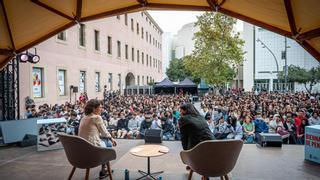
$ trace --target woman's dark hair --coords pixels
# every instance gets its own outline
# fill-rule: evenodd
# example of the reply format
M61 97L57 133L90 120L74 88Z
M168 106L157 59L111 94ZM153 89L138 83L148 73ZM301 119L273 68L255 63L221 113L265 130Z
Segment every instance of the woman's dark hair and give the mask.
M85 115L91 115L89 114L93 113L94 109L98 108L101 104L102 106L102 102L98 100L94 99L92 99L88 101L87 102L85 106L84 111Z
M195 115L200 115L200 114L196 108L190 103L184 103L186 104L182 104L180 107L180 109L184 110L185 112L186 110L186 114L192 115L197 116Z
M230 124L235 130L236 128L237 122L237 118L234 116L229 116L227 122L228 120L228 124Z

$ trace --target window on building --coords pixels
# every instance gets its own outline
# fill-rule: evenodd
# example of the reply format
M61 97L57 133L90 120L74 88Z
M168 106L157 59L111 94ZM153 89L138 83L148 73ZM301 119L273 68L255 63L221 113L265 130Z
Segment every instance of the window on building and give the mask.
M66 41L66 31L64 31L60 32L57 36L57 39L62 41Z
M79 89L80 93L86 92L86 72L84 71L80 71L80 78Z
M144 36L144 30L142 26L141 28L141 37L143 40Z
M151 68L152 65L152 58L151 55L149 61L151 62L149 64Z
M144 53L142 51L142 57L141 55L142 59L142 64L144 64Z
M121 74L119 72L118 77L118 88L120 91L121 87Z
M149 77L147 75L147 85L149 82Z
M140 84L140 76L138 74L137 79L137 83L139 87Z
M151 45L151 34L149 34L149 42Z
M128 18L127 14L123 15L125 16L125 24L127 27L128 23Z
M100 90L100 72L95 72L95 92L100 92L101 88Z
M149 59L149 55L147 53L146 58L146 64L148 67Z
M33 67L32 71L33 85L33 97L36 98L40 98L44 97L44 87L43 85L44 81L44 77L43 68Z
M117 41L117 57L120 58L121 58L121 42L119 41Z
M112 37L110 36L108 36L108 45L107 52L108 54L112 54Z
M144 85L144 76L142 76L142 80L141 84Z
M131 30L134 31L134 22L132 17L131 20Z
M95 48L96 51L100 51L100 32L98 30L94 30L94 34Z
M134 61L134 55L135 57L134 52L134 48L132 46L132 50L131 53L132 51L131 58L132 56L132 61Z
M80 24L79 33L79 45L83 47L85 47L86 43L85 38L85 25L84 24Z
M108 90L112 91L113 89L113 82L112 73L109 73L109 77L108 81L110 89Z
M146 42L148 42L148 32L146 30Z
M137 63L139 63L140 59L140 53L138 49L137 51Z
M120 15L118 15L116 16L119 21L120 19Z
M59 96L65 96L66 94L66 70L63 70L59 69L58 72L58 82Z
M128 59L128 45L126 43L125 48L125 59Z
M136 29L138 35L139 33L139 23L137 23L137 31Z

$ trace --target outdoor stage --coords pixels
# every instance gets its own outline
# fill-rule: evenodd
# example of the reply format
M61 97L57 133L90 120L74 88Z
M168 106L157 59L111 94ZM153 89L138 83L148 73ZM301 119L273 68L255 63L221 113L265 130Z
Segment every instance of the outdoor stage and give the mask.
M281 148L261 148L252 144L245 144L243 148L235 168L229 176L232 179L250 179L254 180L261 179L310 179L320 179L320 165L304 161L304 146L294 145L285 145ZM35 146L23 148L17 147L0 147L0 179L3 180L38 180L49 179L58 180L67 179L72 166L68 163L63 149L43 152L37 152ZM140 176L137 169L146 170L147 166L147 159L133 156L128 152L131 148L144 143L142 140L118 140L118 146L115 148L117 152L117 160L111 162L114 173L114 179L119 180L124 180L124 170L127 169L130 171L130 179L134 179ZM151 171L156 171L165 170L164 174L161 173L162 179L177 180L183 180L187 179L187 172L180 159L181 144L177 141L172 142L164 142L163 144L169 147L170 151L167 155L151 158ZM84 179L85 174L85 170L77 169L73 179ZM98 179L99 167L91 170L90 175L90 179ZM200 179L200 175L194 174L193 179ZM211 158L215 158L213 153Z

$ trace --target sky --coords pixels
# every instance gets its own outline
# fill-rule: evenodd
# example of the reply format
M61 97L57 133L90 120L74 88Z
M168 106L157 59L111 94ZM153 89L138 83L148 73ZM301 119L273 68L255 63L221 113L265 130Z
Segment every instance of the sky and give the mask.
M179 29L184 25L191 22L196 22L197 20L197 16L199 16L203 13L205 12L201 11L148 11L148 12L158 24L163 31L165 32L169 32L173 34L176 34ZM236 29L239 31L243 30L242 29L242 22L240 21L238 22L237 21Z

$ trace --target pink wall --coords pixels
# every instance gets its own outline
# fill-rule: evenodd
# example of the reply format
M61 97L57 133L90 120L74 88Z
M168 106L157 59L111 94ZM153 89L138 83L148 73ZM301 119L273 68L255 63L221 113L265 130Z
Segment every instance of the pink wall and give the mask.
M46 103L53 104L57 103L59 104L69 100L69 85L79 86L80 71L86 71L86 85L89 98L102 98L103 86L108 84L108 73L113 73L113 90L118 90L118 74L121 73L121 78L122 88L125 84L125 77L130 71L135 77L135 82L137 85L137 76L140 75L140 85L142 85L142 76L144 76L144 83L146 86L147 76L151 77L156 81L162 80L162 66L153 67L153 57L162 62L162 53L160 48L153 45L153 37L161 44L162 32L153 28L153 23L146 22L146 17L151 18L144 13L143 17L139 11L138 13L128 14L128 26L125 25L124 15L120 15L120 20L115 17L112 17L85 23L86 27L86 48L78 46L78 25L66 30L66 41L57 40L57 36L53 37L42 43L36 46L41 59L38 64L21 64L20 69L20 107L23 116L24 108L24 98L27 96L33 97L32 86L32 67L42 67L44 70L44 98L35 98L36 105ZM66 88L67 92L66 96L59 96L58 91L58 69L66 69ZM94 30L100 31L100 51L94 50ZM100 86L101 92L95 92L95 72L100 72ZM107 54L107 37L112 36L112 55ZM117 43L118 39L121 43L121 58L117 58ZM146 66L146 54L152 57L152 68L150 65ZM151 32L152 37L151 44L146 41L146 31ZM128 52L129 58L125 60L125 44L128 44ZM131 18L134 18L134 31L131 30ZM131 48L134 47L134 62L131 58ZM137 64L137 49L140 53L140 62ZM144 39L141 38L141 26L144 30ZM137 35L137 21L139 24L139 35ZM142 59L142 51L144 54L144 64L141 63ZM74 95L72 92L72 101L74 101Z

